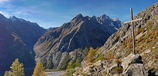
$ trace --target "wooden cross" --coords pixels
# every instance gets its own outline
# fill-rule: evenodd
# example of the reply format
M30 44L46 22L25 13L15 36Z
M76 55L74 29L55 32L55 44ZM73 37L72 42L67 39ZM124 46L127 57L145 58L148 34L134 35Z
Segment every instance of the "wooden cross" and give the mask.
M124 24L129 23L131 23L132 27L132 37L133 49L133 53L136 54L135 47L135 37L134 32L135 34L134 29L134 27L133 22L139 21L143 19L141 18L133 20L133 10L134 9L130 8L130 12L131 20L127 22L124 22Z

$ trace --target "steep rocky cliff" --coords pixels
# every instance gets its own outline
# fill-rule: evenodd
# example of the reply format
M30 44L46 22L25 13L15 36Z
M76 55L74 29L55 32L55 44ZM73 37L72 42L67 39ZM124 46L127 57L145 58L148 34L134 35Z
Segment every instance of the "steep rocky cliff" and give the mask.
M156 75L158 72L157 63L158 65L158 42L157 44L158 38L158 2L153 5L148 7L144 10L137 14L134 18L135 19L142 18L142 20L140 21L134 22L135 27L135 31L136 51L137 54L131 54L133 53L132 48L132 38L131 24L125 24L115 33L110 36L103 46L96 51L93 52L95 56L94 55L88 65L87 61L89 61L89 58L85 58L82 62L82 67L80 67L76 68L76 73L75 71L74 75L94 75L107 76L111 75L113 76L118 75L131 76L156 76Z
M92 47L94 48L101 47L112 33L116 32L116 30L120 27L121 23L122 22L117 19L112 19L105 15L98 17L92 16L94 17L87 17L89 16L84 17L80 14L79 14L69 22L64 24L60 27L55 28L51 29L44 34L38 41L35 45L34 49L36 53L36 61L40 61L44 64L46 68L65 69L67 68L69 61L71 64L71 62L75 64L75 63L77 64L73 66L78 66L83 58L85 57L87 53L89 48Z
M38 39L44 32L45 30L37 25L36 23L32 23L23 19L18 18L14 17L9 18L9 19L5 17L1 14L0 15L0 68L0 76L5 71L9 70L10 67L13 61L17 58L19 58L20 62L22 62L23 63L25 68L31 68L35 66L34 54L33 47L33 46Z

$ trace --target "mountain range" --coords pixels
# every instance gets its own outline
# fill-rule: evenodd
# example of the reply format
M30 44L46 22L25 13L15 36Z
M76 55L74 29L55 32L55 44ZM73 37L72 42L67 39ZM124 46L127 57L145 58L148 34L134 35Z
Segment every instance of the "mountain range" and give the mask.
M47 69L52 69L50 68L59 69L66 69L68 62L72 61L76 62L77 60L81 61L86 55L87 52L90 47L95 48L101 47L103 45L110 35L117 31L121 25L121 21L120 21L116 18L112 19L106 15L103 15L99 17L94 17L96 16L91 17L85 16L85 17L80 14L75 17L69 22L68 23L64 23L61 27L54 28L49 30L43 35L39 38L34 47L35 52L36 54L36 58L35 56L36 61L41 62L44 64Z
M12 63L16 58L20 58L18 60L24 64L25 71L28 71L25 69L33 69L36 62L40 62L44 65L45 69L49 69L64 70L66 69L66 73L62 75L71 74L77 76L97 75L102 76L116 75L133 76L155 76L158 72L158 42L157 44L158 38L158 2L148 7L144 10L137 14L134 19L142 18L142 20L134 22L133 23L135 30L135 37L136 55L132 50L132 32L130 23L124 24L122 26L122 22L116 18L111 18L105 14L99 17L93 16L94 17L84 16L80 13L69 22L63 24L62 26L48 29L47 30L41 27L36 23L25 20L21 18L18 18L14 16L7 18L0 14L0 71L0 75L3 75L4 72L8 70Z
M60 27L52 28L47 30L41 27L36 23L25 20L21 18L18 18L14 16L7 18L4 15L0 14L0 53L0 68L0 75L3 75L4 72L8 70L14 60L17 58L24 64L25 72L29 69L33 69L36 61L38 62L42 62L44 65L46 69L53 69L51 68L58 69L66 69L68 62L73 61L78 61L76 60L82 61L86 55L90 47L97 48L102 46L111 34L112 34L118 30L121 26L121 21L120 21L116 18L111 18L106 15L105 14L99 17L95 17L95 16L91 17L85 16L85 17L80 14L73 18L70 22L66 23L65 23ZM81 53L78 55L76 54ZM67 58L69 59L64 59Z
M13 61L17 58L19 58L20 62L23 63L25 68L33 68L35 66L35 62L34 58L35 54L33 50L33 47L35 43L38 39L46 30L42 28L36 23L31 22L20 18L15 17L15 16L8 18L4 17L1 13L0 16L0 68L1 66L0 70L1 74L5 71L9 70L10 67Z

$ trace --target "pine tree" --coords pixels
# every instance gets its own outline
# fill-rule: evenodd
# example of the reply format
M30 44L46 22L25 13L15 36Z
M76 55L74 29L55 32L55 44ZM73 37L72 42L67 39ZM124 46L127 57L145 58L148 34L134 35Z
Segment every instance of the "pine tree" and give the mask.
M6 71L4 75L5 76L24 76L24 71L23 64L19 62L18 58L16 59L15 60L12 64L10 68L11 68L11 71Z
M35 68L34 71L33 75L31 76L46 76L45 71L44 73L44 68L42 64L43 63L37 63Z

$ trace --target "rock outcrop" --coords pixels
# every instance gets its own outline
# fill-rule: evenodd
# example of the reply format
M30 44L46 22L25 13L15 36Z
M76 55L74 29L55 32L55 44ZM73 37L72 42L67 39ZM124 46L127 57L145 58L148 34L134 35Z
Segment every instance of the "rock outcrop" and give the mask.
M127 76L148 76L148 74L145 68L143 63L142 58L139 54L131 54L129 55L123 59L122 58L123 63L122 61L123 70L124 68L123 74Z
M96 62L89 65L84 61L82 63L82 67L76 68L76 73L75 71L74 76L91 75L107 76L123 76L121 75L126 76L148 76L148 72L145 68L141 57L139 54L131 54L126 57L122 59L118 59L122 61L121 62L121 64L120 62L118 67L118 63L115 62L119 60L117 59L104 60L100 60Z

